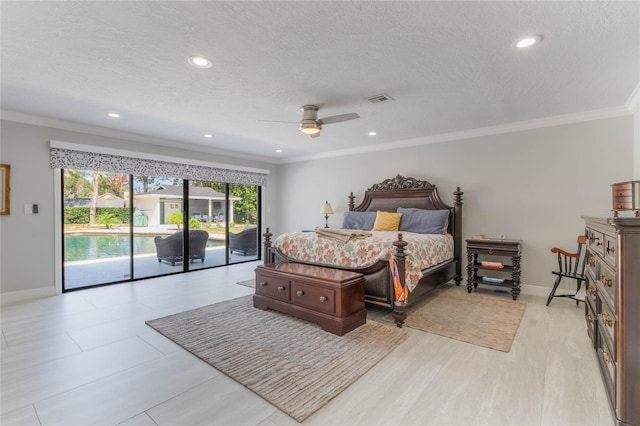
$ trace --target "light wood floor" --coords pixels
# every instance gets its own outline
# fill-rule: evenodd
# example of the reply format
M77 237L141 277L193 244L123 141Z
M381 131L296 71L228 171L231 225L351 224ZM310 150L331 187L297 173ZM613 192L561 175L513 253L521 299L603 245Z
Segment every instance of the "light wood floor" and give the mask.
M56 297L2 307L1 378L1 425L293 425L297 423L256 395L145 326L143 321L252 293L250 288L234 284L252 277L257 262L64 294ZM510 353L504 353L413 330L405 342L348 389L304 422L315 425L614 425L594 353L587 338L582 305L578 308L571 300L557 299L547 308L543 298L520 295L529 304Z

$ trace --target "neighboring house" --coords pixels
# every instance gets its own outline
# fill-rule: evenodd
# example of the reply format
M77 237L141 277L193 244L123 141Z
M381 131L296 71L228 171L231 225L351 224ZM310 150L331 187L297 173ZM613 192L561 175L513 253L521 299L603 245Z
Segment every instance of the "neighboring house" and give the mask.
M122 198L110 193L106 193L99 196L97 202L96 207L100 208L107 207L127 207L127 201L123 198ZM91 207L91 197L84 197L82 198L72 198L64 200L64 207Z
M149 225L153 226L168 223L167 218L171 213L183 211L182 201L183 195L183 185L161 185L157 188L145 193L134 194L134 206L148 217ZM197 187L189 186L189 215L203 221L224 220L226 208L225 195L208 187ZM229 196L229 212L233 213L233 202L242 199L234 196Z

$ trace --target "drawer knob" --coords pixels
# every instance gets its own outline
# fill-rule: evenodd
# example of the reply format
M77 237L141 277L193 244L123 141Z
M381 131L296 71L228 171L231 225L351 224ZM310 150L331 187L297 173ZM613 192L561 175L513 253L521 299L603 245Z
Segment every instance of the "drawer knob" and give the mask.
M283 286L278 286L277 289L279 292L285 291L285 287Z
M297 296L302 296L304 295L304 291L300 290L299 289L296 293Z
M613 323L613 321L611 317L608 313L604 312L600 314L600 316L602 323L606 326L612 327Z
M267 282L260 282L260 284L259 282L260 286L267 286Z
M319 298L320 302L325 302L327 301L327 297L325 296L320 296Z
M612 287L612 279L606 275L602 273L601 277L601 281L605 286Z

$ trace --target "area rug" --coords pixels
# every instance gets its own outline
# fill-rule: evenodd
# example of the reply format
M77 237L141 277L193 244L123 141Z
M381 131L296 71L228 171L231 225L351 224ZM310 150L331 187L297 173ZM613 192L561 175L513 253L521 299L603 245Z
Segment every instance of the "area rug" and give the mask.
M466 289L456 287L446 286L436 290L424 300L407 309L408 315L404 325L408 327L447 337L480 346L505 352L509 352L526 308L526 301L515 301L509 298L476 293L467 293ZM382 317L383 322L390 322L394 319L389 315Z
M255 288L255 278L254 280L253 278L248 280L238 282L235 284L248 287Z
M150 326L185 349L254 392L299 422L305 419L353 383L406 339L408 332L393 326L371 321L340 337L324 331L315 324L270 310L264 311L254 308L252 304L252 295L239 298L145 322Z

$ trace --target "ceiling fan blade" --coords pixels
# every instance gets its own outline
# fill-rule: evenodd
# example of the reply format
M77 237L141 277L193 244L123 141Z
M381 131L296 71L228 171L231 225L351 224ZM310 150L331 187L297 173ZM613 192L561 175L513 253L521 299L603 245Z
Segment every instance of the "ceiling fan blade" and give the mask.
M298 124L298 122L287 121L271 120L263 120L259 119L255 121L266 122L284 123L291 124Z
M319 120L323 125L326 124L330 124L342 122L359 118L360 116L356 113L345 113L347 114L336 115L323 118Z

